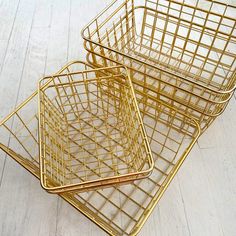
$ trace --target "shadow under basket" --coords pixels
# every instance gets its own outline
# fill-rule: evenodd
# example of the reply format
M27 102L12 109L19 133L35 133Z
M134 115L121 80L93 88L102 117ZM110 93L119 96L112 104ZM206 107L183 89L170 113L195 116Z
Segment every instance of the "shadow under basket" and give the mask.
M55 193L77 190L78 191L84 191L132 181L149 176L153 168L153 161L149 144L133 89L131 81L124 67L118 66L119 67L106 68L63 74L45 78L39 81L39 121L40 133L39 137L41 168L41 182L43 187L50 192ZM108 70L111 70L116 73L109 74ZM57 186L49 185L53 181Z
M71 192L60 193L59 195L83 214L109 234L114 236L135 235L139 232L159 201L172 180L185 160L187 156L200 134L200 129L198 124L193 119L147 95L141 93L136 96L139 101L141 114L150 144L155 165L152 173L149 177L135 181L133 183L81 193ZM38 105L37 92L35 92L0 123L0 148L40 180L40 168L38 151L39 147L38 140ZM59 73L68 73L76 71L91 70L91 66L82 62L74 62L64 67ZM59 184L51 179L50 185L54 186Z

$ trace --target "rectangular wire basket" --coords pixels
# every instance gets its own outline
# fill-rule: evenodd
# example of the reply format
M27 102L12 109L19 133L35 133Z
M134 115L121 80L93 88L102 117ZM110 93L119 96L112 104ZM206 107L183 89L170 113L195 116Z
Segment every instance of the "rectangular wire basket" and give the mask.
M121 235L136 235L140 230L174 177L190 151L200 134L200 128L196 121L190 117L160 102L156 99L143 93L138 93L137 98L147 134L151 147L155 164L152 174L147 178L138 180L131 184L91 191L86 193L69 192L58 194L109 234L114 236ZM38 125L37 92L36 92L19 106L7 117L0 124L0 148L13 158L36 177L40 179L40 169L38 151L39 147L38 138ZM82 62L74 62L63 68L59 73L71 73L75 71L89 70L92 67ZM53 186L57 184L52 179L50 183Z
M41 183L44 188L52 193L56 193L68 191L87 191L95 188L99 188L131 181L147 177L153 169L153 161L149 144L136 99L131 81L127 71L122 65L109 68L93 69L84 71L62 74L44 78L39 81L39 121L40 133L39 137L40 151ZM50 182L56 183L56 186L50 186ZM112 74L107 71L113 70Z
M215 120L215 118L224 112L225 108L233 94L233 93L228 97L227 101L224 102L224 106L222 106L222 103L216 103L213 101L203 98L199 98L195 95L190 92L186 93L184 97L185 101L181 102L179 99L181 97L176 95L177 90L173 87L173 97L169 98L163 91L161 88L165 88L165 84L160 81L157 82L155 77L150 75L147 73L143 73L138 70L132 69L133 73L131 73L133 80L133 86L136 93L142 92L150 95L161 101L166 103L183 112L190 115L200 124L201 130L202 132L209 127L211 123ZM104 66L104 64L108 65L118 65L117 61L113 60L109 58L105 58L98 53L92 52L87 48L88 53L87 56L87 61L92 65L98 68ZM194 109L191 103L195 103L196 107ZM181 89L178 89L178 92L181 93ZM201 99L201 107L199 105ZM202 108L204 103L204 109Z
M133 70L132 79L136 82L140 82L137 72L149 76L149 80L145 81L145 86L154 87L158 90L160 94L185 106L190 116L196 111L214 117L223 112L236 87L236 17L236 7L215 1L202 0L194 1L160 0L156 1L152 0L115 0L83 29L82 34L87 50L103 57L103 65L109 65L110 60L123 64ZM92 58L93 63L98 64L95 57Z

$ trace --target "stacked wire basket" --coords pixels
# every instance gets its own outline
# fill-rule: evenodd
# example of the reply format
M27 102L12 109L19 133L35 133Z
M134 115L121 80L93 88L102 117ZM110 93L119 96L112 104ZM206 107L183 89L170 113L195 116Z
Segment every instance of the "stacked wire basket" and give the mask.
M54 75L39 80L38 90L33 94L0 123L0 148L35 176L41 180L41 184L48 192L56 193L90 219L110 235L137 235L181 166L197 139L225 109L236 87L236 7L215 1L205 0L192 1L182 0L115 0L81 31L87 53L87 63L79 61L71 62ZM8 135L11 140L5 140Z

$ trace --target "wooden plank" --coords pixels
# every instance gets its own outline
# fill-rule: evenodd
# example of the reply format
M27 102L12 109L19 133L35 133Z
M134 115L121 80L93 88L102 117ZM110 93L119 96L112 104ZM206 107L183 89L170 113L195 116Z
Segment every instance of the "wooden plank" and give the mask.
M45 76L45 72L47 68L47 59L51 60L52 55L48 56L48 49L50 33L51 29L52 5L52 1L44 0L37 5L36 13L33 24L26 58L26 62L24 68L19 89L19 95L16 103L18 104L25 100L29 96L35 91L37 90L38 80Z
M6 55L7 50L11 36L18 9L19 5L19 0L14 0L10 1L6 0L2 0L0 4L0 20L1 24L0 31L0 71L2 70L3 62Z
M32 20L34 13L35 5L35 1L25 0L20 3L13 30L9 42L8 49L6 55L4 59L3 66L0 76L0 94L5 98L0 100L0 106L1 110L0 119L4 117L14 108L17 96L17 93L20 82L21 77L23 70L29 37L32 26Z
M0 31L0 73L1 73L3 66L4 61L11 36L13 27L17 13L19 4L19 0L11 1L6 0L2 0L0 4L0 20L1 24ZM2 171L4 167L5 160L4 158L5 154L1 152L0 153L0 179L1 181ZM0 119L2 118L1 114L3 110L3 109L0 105ZM2 100L3 99L0 92L0 100Z
M84 42L81 36L81 31L86 24L87 24L98 14L111 2L110 0L98 1L91 0L83 1L72 0L71 3L70 29L69 37L68 44L69 42L68 49L68 59L69 61L74 60L85 60L86 52L83 45ZM81 14L81 13L85 13L86 14Z
M150 218L146 223L141 232L141 235L157 235L164 236L169 235L182 236L186 236L190 235L187 218L186 217L184 205L182 199L182 195L179 185L180 187L179 178L175 177L160 201ZM144 231L145 229L150 231ZM179 170L182 171L182 169Z
M66 0L63 0L59 2L55 0L54 2L53 0L53 6L52 17L51 28L49 38L48 50L48 54L46 62L46 75L49 75L54 73L58 71L63 66L67 63L68 45L69 20L70 8L70 2Z
M56 226L57 204L57 196L47 194L40 186L38 181L10 158L7 158L0 193L0 235L35 235L36 231L38 235L55 235ZM45 73L45 63L47 56L47 47L50 29L51 13L51 2L46 0L37 3L34 19L31 29L29 32L29 41L24 39L24 42L27 43L26 50L26 56L24 64L20 64L16 70L20 70L21 66L23 66L19 86L19 90L15 93L15 97L14 101L20 102L28 96L31 92L37 88L37 80ZM32 21L34 10L33 6L27 9L24 5L24 13L29 15L23 20L26 21ZM33 3L32 1L24 3L28 5ZM16 85L14 89L18 89ZM7 96L6 92L4 98Z
M212 201L214 202L216 213L219 219L219 223L222 227L223 235L227 235L231 236L236 235L236 227L235 223L236 215L236 169L236 160L235 158L236 154L234 146L230 148L218 147L207 149L202 149L201 152L203 159L203 163L208 182L209 184L212 197Z
M57 200L57 196L47 194L40 186L38 181L17 163L9 158L6 163L2 185L0 191L0 235L20 235L29 236L37 234L38 235L46 235L51 236L55 235L56 222Z
M58 221L56 235L71 235L71 236L75 235L79 235L84 236L82 235L95 236L102 236L104 235L104 231L97 226L92 222L80 213L75 209L71 207L68 203L61 199L59 199L58 217Z
M207 175L203 163L203 157L200 150L198 146L195 146L192 151L189 157L183 166L182 171L179 172L178 177L179 179L183 202L185 207L186 214L190 231L190 235L194 236L203 235L224 235L222 230L222 226L219 218L217 214L216 206L213 201L213 194L211 186L208 180Z
M2 55L3 55L3 59L0 74L0 120L4 117L12 110L15 105L17 94L18 89L23 68L28 42L30 32L32 24L32 20L34 12L35 6L35 1L22 1L14 12L14 6L6 4L0 5L4 8L0 10L5 12L6 16L9 21L9 30L6 25L7 23L3 24L3 28L2 33L6 34L6 36L0 36L5 40L7 40L7 43L4 47ZM0 171L4 168L5 164L5 156L1 151ZM2 171L1 171L0 178L0 185L1 183L2 175ZM12 15L7 11L13 12ZM9 137L3 137L7 139ZM16 14L16 16L13 15Z
M235 120L236 114L236 110L235 108L236 100L234 96L229 103L228 106L223 114L216 119L212 125L201 137L198 142L200 148L206 148L223 147L227 148L229 147L233 147L235 144L236 139L235 135L236 131L236 124Z
M10 1L4 0L0 2L0 20L1 24L0 31L0 40L9 40L13 25L15 20L19 5L19 0L14 0Z

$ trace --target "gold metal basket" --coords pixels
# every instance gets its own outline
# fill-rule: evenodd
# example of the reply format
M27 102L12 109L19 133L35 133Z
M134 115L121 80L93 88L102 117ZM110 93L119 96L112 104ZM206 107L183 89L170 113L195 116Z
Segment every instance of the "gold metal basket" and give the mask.
M100 64L108 66L113 61L127 66L131 71L133 82L158 91L161 99L171 105L196 118L201 125L202 129L206 128L217 116L223 112L236 87L236 7L216 1L202 0L193 1L161 0L115 0L82 30L82 35L85 40L85 48L93 54L91 61L94 65ZM95 54L103 58L98 64Z
M39 83L39 124L40 130L39 137L40 151L41 183L44 189L52 193L56 193L68 191L87 191L95 188L99 188L131 181L147 177L153 169L153 161L150 148L131 82L126 69L122 65L110 68L92 69L80 72L67 73L43 78ZM50 186L50 182L55 182L54 186ZM112 75L108 70L114 71Z
M109 234L114 236L121 235L136 235L138 233L160 199L187 156L200 134L200 130L199 126L194 119L159 101L154 96L150 96L140 92L137 96L142 117L153 154L155 165L153 172L148 178L138 180L131 184L107 188L101 190L91 191L86 193L66 192L59 195ZM37 92L36 92L19 106L7 117L0 124L0 148L13 158L36 177L40 179L40 172L38 151L39 147L38 141L38 109ZM59 73L70 73L76 71L91 70L91 66L82 62L74 62L63 68ZM54 187L58 183L51 180L50 185Z
M152 76L147 73L143 73L138 70L132 69L133 86L136 93L143 92L147 94L153 95L154 94L158 100L159 100L174 107L176 109L180 110L185 113L188 114L197 121L200 125L202 132L209 127L211 123L215 120L216 117L223 113L229 101L233 94L233 93L228 97L227 101L224 102L224 106L222 106L222 103L215 104L213 101L213 103L209 100L204 98L198 99L198 96L194 95L193 93L189 92L185 94L185 102L181 102L179 99L180 97L176 95L177 90L180 94L181 89L173 88L172 93L173 91L173 96L171 99L165 92L164 94L161 88L165 87L165 85L162 81L157 81L156 77ZM92 52L87 48L88 53L87 57L87 61L92 65L98 68L104 66L104 64L115 65L120 64L115 61L105 57L106 63L104 63L104 57L97 53ZM201 106L204 103L205 108L199 106L201 99ZM191 105L195 102L196 108ZM210 112L208 115L208 110Z

